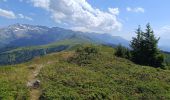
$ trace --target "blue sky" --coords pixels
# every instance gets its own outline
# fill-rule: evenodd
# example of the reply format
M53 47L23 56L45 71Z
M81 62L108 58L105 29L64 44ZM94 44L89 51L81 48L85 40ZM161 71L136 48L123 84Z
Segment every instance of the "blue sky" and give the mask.
M149 22L154 30L156 35L161 37L161 44L165 44L166 41L170 40L170 9L170 0L68 0L13 0L0 0L0 27L7 26L11 24L20 23L38 25L43 25L51 27L56 27L54 26L68 28L75 30L84 31L91 31L101 33L108 33L117 36L121 36L129 40L135 35L134 32L136 28L140 25L143 27Z

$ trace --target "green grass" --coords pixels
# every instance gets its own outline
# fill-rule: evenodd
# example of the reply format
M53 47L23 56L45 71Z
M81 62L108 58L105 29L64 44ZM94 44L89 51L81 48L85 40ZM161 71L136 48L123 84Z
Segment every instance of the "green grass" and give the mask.
M19 100L24 99L28 99L29 97L28 91L29 91L26 87L26 81L28 74L28 68L27 70L26 65L22 64L24 65L8 66L0 67L0 100L2 99L3 100L15 100L15 99Z
M41 99L44 100L128 100L170 100L170 71L168 70L158 69L147 66L143 66L137 65L130 61L125 59L119 58L114 56L114 49L110 47L96 45L95 47L99 49L100 55L96 56L95 58L91 60L91 63L83 66L80 66L72 62L68 62L68 58L74 56L74 51L67 51L56 53L51 54L34 59L29 62L23 64L12 66L0 67L0 97L4 100L15 100L16 97L19 98L18 100L25 98L29 99L29 90L25 85L30 71L32 71L29 66L32 66L42 64L44 65L38 77L41 81L41 85L40 89L42 92Z
M79 66L75 64L67 62L62 55L62 53L56 55L58 62L50 64L43 68L39 76L42 81L42 89L43 91L42 98L49 100L59 99L64 100L102 100L129 99L133 100L138 99L144 100L143 99L151 100L170 99L170 84L169 86L170 80L170 71L168 70L157 69L145 66L141 66L134 64L130 61L113 56L113 52L114 50L108 47L99 47L102 53L99 57L92 61L92 63L86 66Z

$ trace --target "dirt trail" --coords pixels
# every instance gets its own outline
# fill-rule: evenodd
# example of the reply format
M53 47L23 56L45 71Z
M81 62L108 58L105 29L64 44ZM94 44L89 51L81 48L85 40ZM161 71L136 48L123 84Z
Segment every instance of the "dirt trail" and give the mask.
M30 68L30 72L28 77L28 81L26 85L27 85L28 88L30 88L30 100L39 100L40 94L41 96L41 91L39 87L38 85L38 87L34 88L35 87L34 84L35 82L39 81L38 77L37 77L39 74L41 70L46 64L50 64L58 62L59 61L49 61L43 64L37 64L29 66ZM42 83L40 81L40 84L39 85Z
M35 66L31 66L33 67L32 71L30 71L30 73L28 77L27 87L31 88L30 89L30 100L39 100L39 98L41 94L41 89L40 91L39 87L34 88L36 87L34 87L34 82L35 82L39 79L37 77L40 71L43 67L45 65L33 65Z

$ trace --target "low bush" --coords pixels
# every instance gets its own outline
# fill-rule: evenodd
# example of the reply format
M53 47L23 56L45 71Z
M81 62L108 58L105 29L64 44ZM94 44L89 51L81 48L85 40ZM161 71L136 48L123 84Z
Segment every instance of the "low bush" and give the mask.
M115 56L116 55L118 57L129 59L131 59L131 53L129 49L128 48L121 46L123 45L118 45L116 48Z
M94 46L87 46L85 47L76 48L78 49L76 50L74 56L69 59L68 61L71 62L75 63L81 66L83 66L91 63L91 59L92 60L96 59L96 57L99 53L99 50Z

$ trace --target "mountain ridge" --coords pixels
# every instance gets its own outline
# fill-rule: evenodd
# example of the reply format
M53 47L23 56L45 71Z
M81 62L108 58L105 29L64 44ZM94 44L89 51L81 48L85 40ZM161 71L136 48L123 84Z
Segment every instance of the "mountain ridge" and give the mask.
M15 25L11 25L5 28L1 28L0 31L0 46L1 48L3 44L5 45L21 47L26 46L32 46L49 44L50 43L59 41L71 38L83 38L88 40L88 41L101 43L102 44L114 44L116 45L121 44L128 47L129 41L117 36L112 36L108 34L102 34L86 32L75 31L67 29L56 27L48 28L50 27L36 25L22 24L13 24Z

